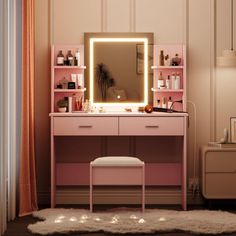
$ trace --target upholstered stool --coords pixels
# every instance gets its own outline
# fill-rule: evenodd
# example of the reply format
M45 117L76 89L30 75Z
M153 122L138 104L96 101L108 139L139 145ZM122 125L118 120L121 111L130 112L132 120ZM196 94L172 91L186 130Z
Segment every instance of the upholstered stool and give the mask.
M90 211L93 212L93 185L110 185L112 186L117 185L142 185L142 212L145 208L145 164L140 159L133 157L109 156L111 157L100 157L91 162L90 163Z

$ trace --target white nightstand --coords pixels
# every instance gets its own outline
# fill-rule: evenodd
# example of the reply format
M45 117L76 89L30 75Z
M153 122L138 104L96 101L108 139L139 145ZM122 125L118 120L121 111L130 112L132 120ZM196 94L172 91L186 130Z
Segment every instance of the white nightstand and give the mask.
M200 167L201 187L202 195L207 199L236 199L236 148L223 148L203 146L201 149Z

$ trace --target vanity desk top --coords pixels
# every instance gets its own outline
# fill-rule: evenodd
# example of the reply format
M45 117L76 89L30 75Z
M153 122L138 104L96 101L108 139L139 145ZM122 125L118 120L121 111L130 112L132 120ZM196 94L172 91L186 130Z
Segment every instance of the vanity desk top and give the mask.
M121 112L123 111L118 112L118 111L111 112L105 111L107 112L100 112L102 113L96 112L81 112L63 113L57 113L59 112L54 113L50 113L49 116L54 117L98 117L96 116L102 117L106 116L111 117L188 117L188 113L182 112L174 112L170 113L164 112L155 112L151 113L137 112Z

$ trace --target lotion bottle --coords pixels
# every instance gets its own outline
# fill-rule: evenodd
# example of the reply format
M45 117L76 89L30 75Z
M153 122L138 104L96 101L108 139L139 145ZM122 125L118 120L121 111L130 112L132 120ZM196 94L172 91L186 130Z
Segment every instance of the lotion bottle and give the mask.
M171 84L170 88L172 89L175 89L175 72L172 72L170 79L170 86Z
M170 89L170 76L169 74L166 80L166 89Z
M176 90L180 89L180 74L178 73L176 73L175 80L175 88Z
M71 114L72 110L72 97L68 97L68 112L70 112Z

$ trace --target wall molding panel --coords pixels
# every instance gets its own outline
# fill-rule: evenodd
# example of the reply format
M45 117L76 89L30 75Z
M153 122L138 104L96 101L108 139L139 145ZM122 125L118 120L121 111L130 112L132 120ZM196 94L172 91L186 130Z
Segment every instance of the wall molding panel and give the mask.
M216 141L216 78L215 74L216 56L216 10L216 1L214 0L210 0L210 26L211 24L210 31L210 122L210 137L211 141Z
M101 32L107 32L107 24L108 26L107 21L107 0L101 0Z
M130 32L135 32L136 30L136 0L130 0L130 18L129 16L130 22Z

